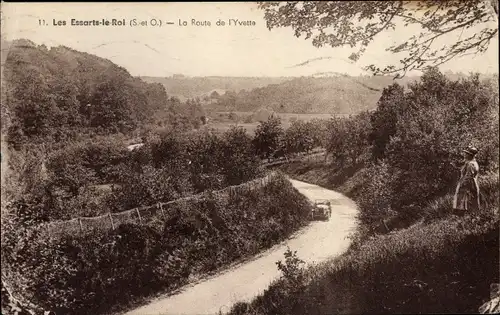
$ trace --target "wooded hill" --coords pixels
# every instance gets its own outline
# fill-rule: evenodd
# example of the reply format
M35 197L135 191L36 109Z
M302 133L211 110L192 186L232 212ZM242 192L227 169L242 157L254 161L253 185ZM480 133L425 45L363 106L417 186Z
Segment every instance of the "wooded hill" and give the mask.
M3 67L2 94L2 132L9 132L9 142L21 144L27 141L43 142L49 139L60 141L85 133L94 133L109 134L118 132L126 133L152 120L156 112L168 109L169 99L162 84L150 84L131 76L128 71L106 59L63 46L48 48L44 45L38 45L28 40L15 40L10 45Z
M384 87L393 83L393 79L389 77L325 77L321 78L307 77L296 78L282 83L254 89L250 91L241 91L237 93L228 92L220 97L211 107L218 110L231 111L253 111L260 108L267 108L277 112L290 113L317 113L340 114L352 114L367 110L374 109Z
M227 91L251 90L255 88L264 87L271 84L278 84L286 81L292 79L287 77L228 77L218 76L196 77L190 77L182 75L174 75L170 77L154 77L144 76L140 78L149 83L159 83L163 85L168 93L182 100L190 98L202 97L210 94L214 91L220 94L224 94Z
M203 101L207 110L216 111L247 111L251 112L264 108L278 112L293 113L314 113L343 114L356 113L363 110L374 108L383 88L393 83L393 77L376 77L368 76L360 77L340 76L318 77L286 77L264 78L224 77L187 77L179 75L165 78L151 77L141 77L148 82L163 84L167 92L181 99L198 97ZM407 83L414 78L405 78L399 82ZM214 91L215 97L209 98Z
M287 113L298 113L347 114L355 114L365 110L375 109L384 88L396 82L404 87L409 83L419 80L419 77L406 77L396 80L389 76L336 76L312 77L314 76L289 78L284 77L268 78L216 77L189 77L178 75L166 78L150 77L142 77L145 81L163 84L168 93L182 99L199 97L204 105L204 109L208 111L239 112L253 112L263 108L276 112ZM449 79L454 80L467 77L467 74L447 72L445 74Z

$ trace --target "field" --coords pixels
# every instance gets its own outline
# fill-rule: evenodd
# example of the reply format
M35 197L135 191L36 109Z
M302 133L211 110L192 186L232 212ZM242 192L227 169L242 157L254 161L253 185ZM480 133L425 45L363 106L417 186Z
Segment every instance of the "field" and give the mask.
M278 116L284 121L288 121L291 119L295 119L307 121L314 119L328 119L334 116L347 116L349 115L338 114L340 115L327 114L329 113L321 114L308 114L286 113L276 113L274 114ZM217 112L217 114L228 114L233 113L239 116L244 117L255 114L254 112L233 111L235 112Z
M239 126L244 128L252 136L260 121L267 119L271 112L243 112L239 111L229 112L218 111L210 115L210 119L205 128L212 128L222 132L228 130L233 126ZM289 127L293 121L297 120L308 121L315 119L321 119L326 120L335 116L331 114L307 114L285 113L272 113L281 118L282 124L285 129ZM336 115L339 116L348 116L346 115Z

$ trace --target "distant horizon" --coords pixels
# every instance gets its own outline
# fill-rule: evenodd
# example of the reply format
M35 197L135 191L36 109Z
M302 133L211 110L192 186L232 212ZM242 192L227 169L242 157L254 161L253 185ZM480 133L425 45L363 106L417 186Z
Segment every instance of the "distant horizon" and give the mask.
M347 74L334 76L335 75L327 76L316 76L313 74L309 75L283 76L242 76L220 75L205 75L207 76L198 75L190 76L192 75L175 74L168 76L162 76L140 75L135 77L167 78L173 78L177 75L181 75L186 78L250 78L248 79L255 78L303 78L301 77L308 78L312 77L319 78L324 78L343 77L347 76L348 77L383 77L395 77L391 75L359 75L355 76ZM489 76L491 75L498 74L498 72L491 73L491 72L484 73L482 72L451 72L451 74L456 75L463 75L467 76L473 73L477 73L481 75ZM411 75L407 75L401 78L421 77L421 74L413 74ZM450 74L450 71L442 71L443 74Z
M351 75L347 73L338 73L334 75L307 74L272 76L267 75L257 76L227 75L190 75L182 73L174 73L166 76L152 75L133 75L131 76L138 77L167 78L174 78L174 76L189 78L246 78L299 78L303 77L307 78L314 77L319 78L340 77L344 76L353 77L373 77L377 76L394 77L394 75L381 75L365 74ZM446 74L461 75L469 75L473 73L477 73L481 75L489 76L497 74L498 76L498 68L493 72L466 71L460 70L456 71L450 70L443 70L438 67L442 73ZM83 53L88 53L107 60L130 71L125 67L120 65L105 56L101 56L95 53L90 53L65 45L59 45L57 46L47 46L48 49L60 47L64 47ZM22 41L27 40L38 46L44 45L46 44L40 44L29 38L17 38L10 40L3 40L6 42ZM423 74L411 73L399 79L415 77L419 77Z
M196 78L244 78L252 79L267 78L271 79L276 78L276 79L285 78L323 78L346 77L364 77L368 78L373 77L394 77L394 75L382 75L364 74L352 75L345 73L339 73L332 75L312 74L292 75L270 76L267 75L257 76L221 75L191 75L180 73L174 73L167 76L149 75L135 75L131 74L132 76L142 78L168 78L177 79L173 77L177 77L178 79L185 78L189 79ZM443 70L438 67L441 72L446 75L447 74L463 76L467 76L476 73L486 76L498 75L499 71L492 72L466 71L461 71ZM47 47L49 49L61 47L68 48L83 53L90 54L109 61L125 69L130 72L126 67L117 64L112 60L104 56L79 50L69 46L63 45ZM16 38L11 40L3 40L4 42L11 43L17 41L24 41L26 40L31 42L37 46L41 46L46 44L40 44L29 38ZM410 73L412 74L407 74L403 77L393 79L396 81L406 78L410 78L421 77L422 74Z

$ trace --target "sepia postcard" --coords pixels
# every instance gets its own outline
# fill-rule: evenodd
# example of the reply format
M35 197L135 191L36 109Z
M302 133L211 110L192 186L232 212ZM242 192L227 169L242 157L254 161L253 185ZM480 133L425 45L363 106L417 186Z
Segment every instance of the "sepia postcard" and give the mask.
M239 315L500 313L499 244L499 163L498 0L424 1L106 2L1 2L1 314L18 315L217 315Z

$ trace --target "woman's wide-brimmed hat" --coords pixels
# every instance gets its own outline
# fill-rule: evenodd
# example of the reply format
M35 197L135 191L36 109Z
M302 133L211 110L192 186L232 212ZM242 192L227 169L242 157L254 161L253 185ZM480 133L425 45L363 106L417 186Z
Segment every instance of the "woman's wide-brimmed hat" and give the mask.
M475 155L478 153L478 149L476 147L470 146L469 147L463 150L463 152L467 153L474 156Z

